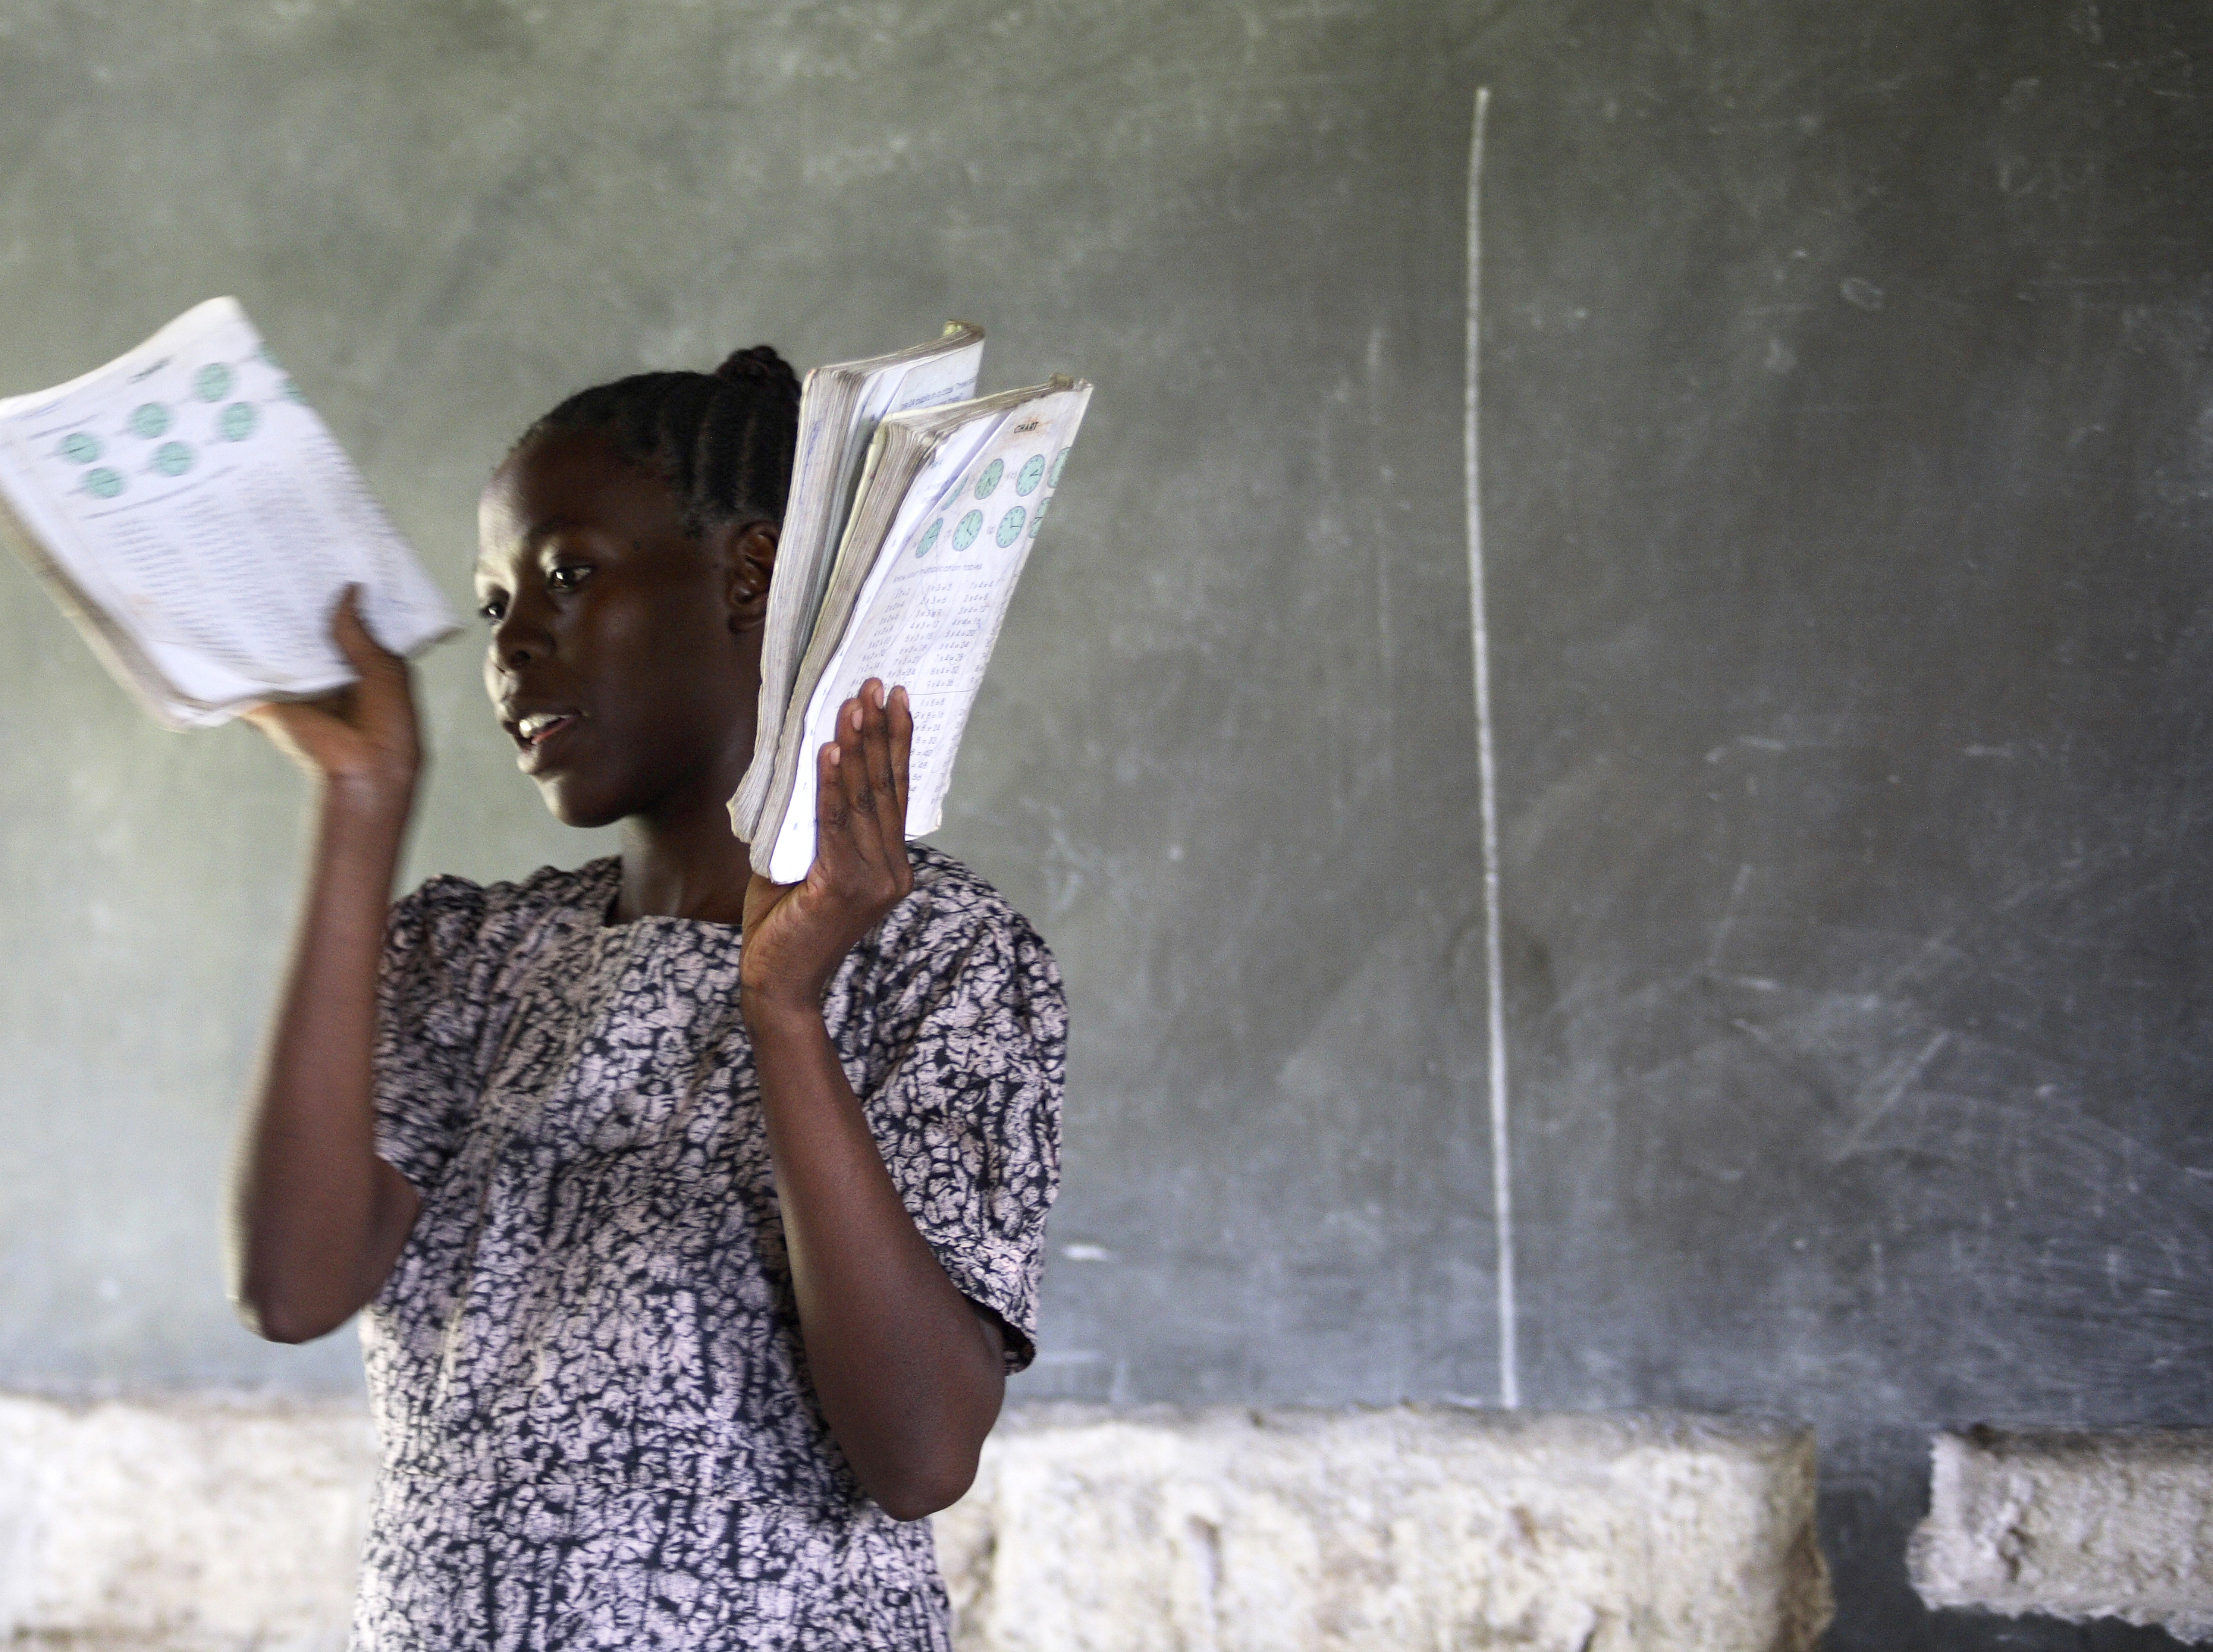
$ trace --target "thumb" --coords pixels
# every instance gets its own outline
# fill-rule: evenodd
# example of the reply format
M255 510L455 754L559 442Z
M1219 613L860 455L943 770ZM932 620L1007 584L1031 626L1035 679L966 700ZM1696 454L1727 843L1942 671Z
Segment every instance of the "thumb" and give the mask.
M368 629L361 613L362 588L357 584L348 585L332 613L332 636L344 657L360 676L368 676L373 669L395 662L398 657L381 647Z
M302 702L262 702L245 710L242 717L262 733L280 751L312 773L328 774L343 762L349 732L338 719L312 704Z

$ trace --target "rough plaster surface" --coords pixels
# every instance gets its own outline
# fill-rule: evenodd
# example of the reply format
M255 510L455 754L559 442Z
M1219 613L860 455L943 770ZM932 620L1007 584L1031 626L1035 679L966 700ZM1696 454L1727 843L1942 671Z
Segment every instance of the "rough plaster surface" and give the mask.
M1813 1646L1831 1611L1827 1579L1813 1534L1814 1451L1809 1431L1641 1416L1517 1417L1444 1405L1361 1410L1107 1410L1048 1405L1011 1417L989 1444L977 1487L936 1524L963 1652L1279 1652L1510 1648L1533 1652L1793 1652Z
M1512 1648L1520 1652L1797 1652L1811 1647L1829 1612L1827 1582L1813 1538L1814 1445L1802 1430L1646 1417L1515 1418L1444 1406L1347 1411L1112 1411L1057 1405L1011 1412L991 1442L975 1490L936 1522L963 1652L1282 1652ZM186 1652L317 1652L342 1646L373 1450L369 1422L358 1405L204 1398L75 1405L0 1396L0 1643Z
M318 1652L343 1646L375 1450L371 1423L358 1401L306 1402L210 1397L74 1405L0 1395L0 1641L160 1648L165 1652Z
M1978 1607L2012 1615L2043 1613L2077 1622L2103 1616L2164 1628L2182 1641L2213 1643L2213 1429L2094 1434L1978 1429L1937 1436L1934 1442L1930 1515L1913 1534L1909 1554L1912 1582L1923 1601L1934 1607Z

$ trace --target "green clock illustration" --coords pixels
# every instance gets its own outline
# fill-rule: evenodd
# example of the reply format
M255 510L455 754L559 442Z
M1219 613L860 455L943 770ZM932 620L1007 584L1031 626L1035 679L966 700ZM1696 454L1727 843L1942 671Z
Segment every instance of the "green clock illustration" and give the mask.
M988 497L993 492L1003 475L1004 465L1002 460L995 459L980 475L975 485L974 495L979 500Z
M251 403L234 402L223 409L218 421L223 439L233 442L245 441L253 432L256 424L256 412Z
M87 464L99 458L103 448L96 437L87 432L74 432L64 440L60 450L64 457L74 463Z
M229 393L232 380L231 371L226 364L216 363L203 366L194 376L194 392L201 400L212 403L221 400Z
M1063 448L1052 463L1048 481L1051 486L1057 488L1064 466L1072 449L1069 448Z
M983 527L983 512L978 509L972 509L961 519L953 535L952 548L956 552L965 551L974 542Z
M113 498L125 489L125 479L118 472L104 466L93 469L84 475L83 485L87 491L101 499Z
M943 526L943 519L940 517L931 522L920 540L915 553L918 558L924 558L935 546Z
M192 449L182 442L170 442L164 444L155 452L153 466L163 474L173 477L182 474L191 467L193 459Z
M1039 503L1032 518L1029 527L1029 536L1033 539L1041 527L1050 500Z
M1026 497L1034 491L1043 477L1046 464L1046 457L1041 454L1033 456L1025 462L1017 475L1015 491L1019 496Z
M1020 537L1027 515L1025 508L1018 504L1009 508L1002 519L996 534L997 543L1003 548L1009 546Z
M171 421L170 411L163 404L150 402L138 405L131 415L131 427L137 435L146 439L158 438L168 430Z

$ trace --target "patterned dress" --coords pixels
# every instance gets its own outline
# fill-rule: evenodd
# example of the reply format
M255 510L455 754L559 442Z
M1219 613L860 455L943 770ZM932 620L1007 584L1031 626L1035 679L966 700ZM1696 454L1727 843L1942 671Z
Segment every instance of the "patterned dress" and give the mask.
M827 1430L806 1369L748 1039L738 1011L740 933L731 926L659 917L609 925L620 869L613 859L488 887L439 877L394 907L380 983L379 1149L423 1195L418 1225L361 1326L382 1457L354 1625L359 1652L651 1649L946 1649L948 1615L928 1521L895 1522L864 1495ZM827 1025L902 1198L957 1288L1004 1321L1009 1370L1032 1357L1043 1227L1056 1188L1066 1017L1057 967L1039 938L989 886L949 857L916 844L914 890L844 961L825 1002Z

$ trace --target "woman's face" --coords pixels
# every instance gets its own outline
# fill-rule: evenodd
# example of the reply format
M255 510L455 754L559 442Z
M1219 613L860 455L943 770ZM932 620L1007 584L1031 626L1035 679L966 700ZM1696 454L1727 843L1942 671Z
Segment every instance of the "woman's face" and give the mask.
M480 501L477 597L489 631L485 686L523 771L534 778L552 813L566 824L591 826L639 816L670 824L695 810L722 810L753 753L759 678L759 627L777 536L773 524L732 525L687 536L668 485L597 431L556 433L516 452L487 485Z

